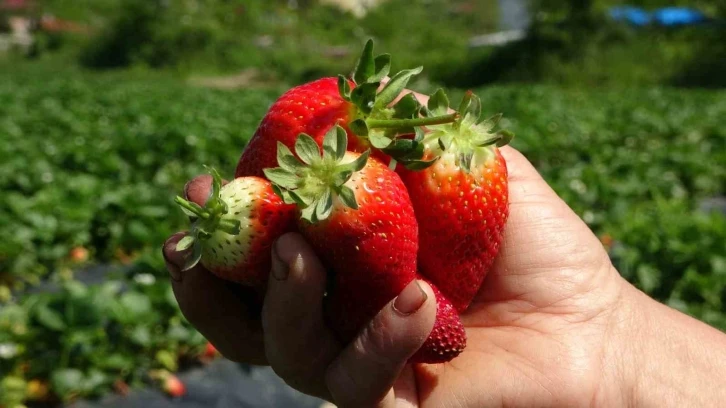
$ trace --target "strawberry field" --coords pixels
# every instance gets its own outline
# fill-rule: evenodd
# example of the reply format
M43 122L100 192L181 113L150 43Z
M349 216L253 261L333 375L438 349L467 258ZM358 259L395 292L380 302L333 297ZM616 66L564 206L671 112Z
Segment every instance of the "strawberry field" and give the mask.
M67 400L106 393L122 384L135 385L150 381L152 370L176 371L198 363L205 341L182 318L171 293L159 250L167 235L185 226L184 216L172 200L189 178L204 171L202 164L214 166L230 177L242 149L271 102L282 92L282 88L225 91L194 87L171 79L134 79L123 75L2 75L0 82L0 313L0 404L30 398ZM486 113L504 112L507 127L517 135L511 144L527 155L548 181L598 235L622 274L656 298L726 331L726 161L726 92L664 89L570 90L546 86L507 85L478 89ZM26 394L48 386L52 393Z

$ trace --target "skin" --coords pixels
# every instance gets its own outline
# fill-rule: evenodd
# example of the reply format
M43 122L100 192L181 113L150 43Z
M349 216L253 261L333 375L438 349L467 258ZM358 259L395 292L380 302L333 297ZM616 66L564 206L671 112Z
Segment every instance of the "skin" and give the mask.
M184 233L174 234L163 247L173 286L182 313L228 358L245 363L269 365L293 388L332 401L339 407L466 407L657 406L661 407L714 406L726 404L726 390L721 379L726 378L726 335L653 300L621 278L600 243L582 220L555 194L524 156L509 146L502 149L510 174L510 213L501 250L472 305L462 315L468 338L466 351L450 363L431 366L406 364L406 360L420 347L434 324L435 302L431 288L423 282L413 282L373 320L349 346L339 344L322 320L322 303L326 275L317 257L299 234L286 234L273 247L273 269L263 303L253 292L220 280L199 267L180 275L178 267L183 256L172 249ZM209 178L199 177L185 187L188 198L201 204L209 188Z

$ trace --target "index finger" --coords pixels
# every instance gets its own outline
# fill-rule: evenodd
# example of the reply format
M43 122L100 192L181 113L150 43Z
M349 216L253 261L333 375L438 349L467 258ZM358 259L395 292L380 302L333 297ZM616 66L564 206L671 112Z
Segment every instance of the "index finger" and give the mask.
M260 315L261 305L260 295L250 288L218 278L200 265L186 271L181 271L186 253L176 251L176 244L186 233L176 233L164 243L163 254L172 278L172 286L175 297L184 316L228 359L249 364L267 365L264 348ZM199 176L188 183L185 187L185 194L188 199L202 205L207 198L211 187L211 176Z

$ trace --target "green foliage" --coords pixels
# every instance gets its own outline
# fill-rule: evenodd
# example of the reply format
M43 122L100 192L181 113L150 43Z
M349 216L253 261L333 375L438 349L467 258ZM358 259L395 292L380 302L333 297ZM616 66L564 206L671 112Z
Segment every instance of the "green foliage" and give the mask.
M527 38L498 48L474 50L467 57L467 61L441 80L449 86L479 86L492 83L515 82L553 83L578 86L615 86L672 85L688 87L726 87L726 76L721 74L726 67L726 47L721 39L726 32L722 26L712 26L672 30L657 28L634 28L593 17L585 21L571 20L560 22L538 21L532 26Z
M722 21L690 27L667 28L655 26L635 27L609 20L608 9L623 3L609 0L531 0L533 19L526 38L498 47L475 49L468 53L458 67L440 78L447 86L470 87L506 82L552 83L580 86L619 86L670 85L689 87L726 87L726 45L722 39L726 33ZM688 1L640 0L629 3L649 10L669 6L697 7L712 18L723 17L725 8L712 1Z
M205 339L185 321L179 311L167 280L156 281L151 274L137 274L135 281L112 280L100 285L88 287L74 280L64 281L59 292L32 294L0 307L0 344L12 350L0 358L0 372L14 375L5 378L33 379L49 382L54 393L62 400L99 395L106 392L117 379L135 385L143 381L149 369L176 367L178 360L191 359L199 352ZM174 357L170 360L165 357L166 353Z
M619 270L625 277L656 298L707 323L726 330L726 316L723 312L726 305L726 218L718 214L695 211L683 201L669 200L657 197L656 201L633 205L617 217L609 221L609 230L622 241L612 249L612 255Z
M8 237L0 241L0 275L12 275L15 282L36 282L39 277L65 263L70 250L77 246L90 248L98 261L108 262L121 253L130 254L144 250L149 244L161 242L182 220L182 214L173 207L171 199L189 177L202 172L202 164L230 169L274 96L263 92L231 94L191 88L169 81L118 82L114 76L88 80L60 78L37 82L30 76L5 77L0 83L0 158L0 188L4 193L0 203L0 227Z
M297 83L320 77L349 71L361 44L371 36L377 40L382 51L394 53L396 69L425 65L433 77L452 70L456 60L464 58L469 36L495 29L497 19L496 0L489 0L476 2L431 0L413 6L410 0L388 0L361 19L332 6L322 5L290 9L283 1L227 1L209 0L193 2L178 2L172 7L161 0L133 0L120 5L116 15L105 27L101 35L91 40L80 55L83 66L95 68L111 68L143 65L158 68L163 67L187 71L224 71L258 68L290 83ZM461 8L473 5L473 9Z
M217 21L208 14L206 5L195 2L180 2L172 6L162 0L135 0L125 2L121 5L119 14L102 35L95 37L80 58L86 67L107 68L123 67L138 63L145 64L152 67L173 66L181 63L186 56L204 49L219 38L221 28ZM236 16L231 12L229 16Z

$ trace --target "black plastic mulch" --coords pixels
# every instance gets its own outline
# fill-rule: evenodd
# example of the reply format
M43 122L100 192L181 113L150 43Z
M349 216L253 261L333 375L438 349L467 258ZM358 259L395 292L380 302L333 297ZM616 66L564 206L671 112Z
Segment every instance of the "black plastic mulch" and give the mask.
M269 407L280 408L320 408L324 401L300 393L289 387L269 368L243 368L237 364L225 359L218 359L204 367L195 369L178 375L188 390L185 396L178 398L172 398L155 389L133 390L128 396L112 395L97 401L83 401L72 404L68 408L265 408Z

